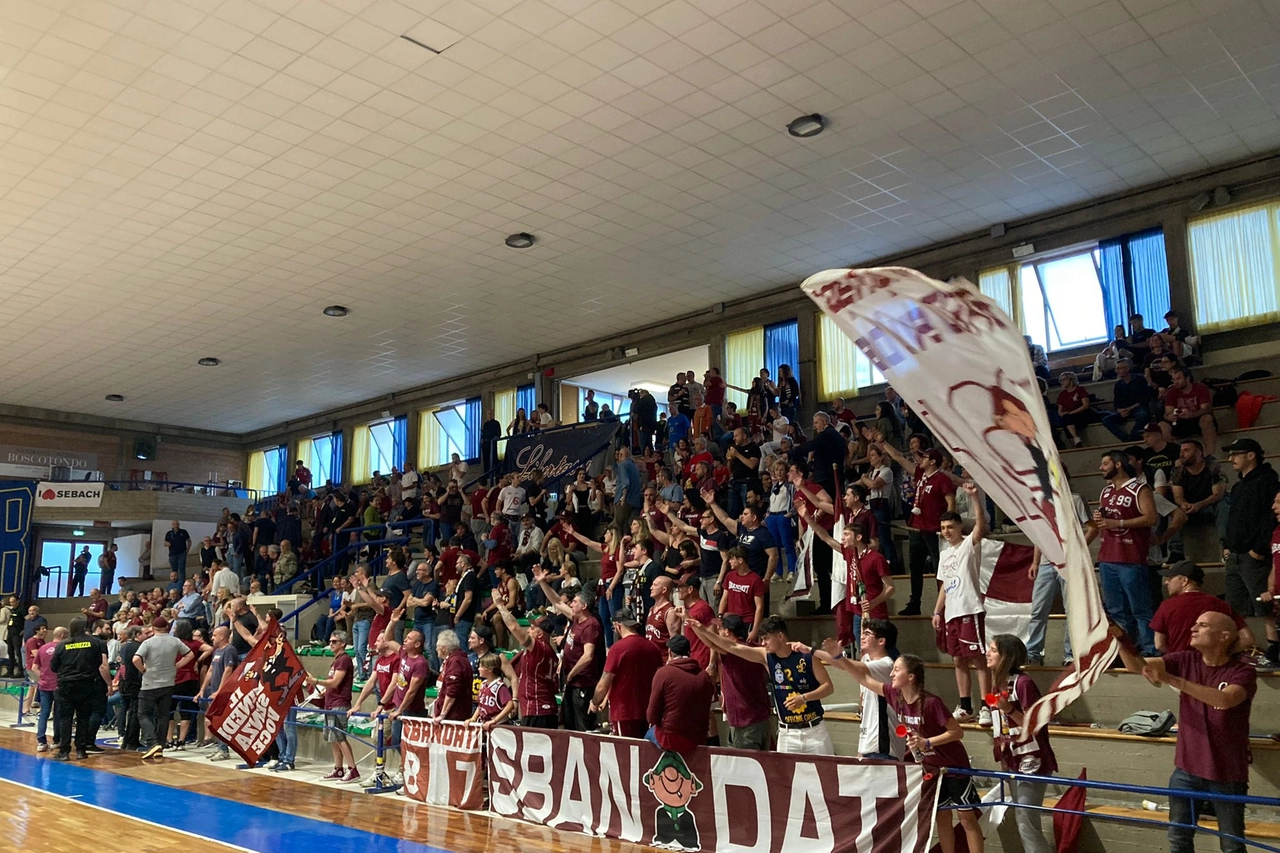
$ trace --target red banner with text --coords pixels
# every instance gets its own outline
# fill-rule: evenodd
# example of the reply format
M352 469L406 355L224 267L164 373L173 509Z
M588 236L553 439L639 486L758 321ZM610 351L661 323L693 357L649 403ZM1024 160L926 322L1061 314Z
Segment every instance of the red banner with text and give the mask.
M302 689L305 669L277 623L273 618L263 635L245 657L231 679L226 681L213 699L206 713L206 722L209 729L239 754L249 766L254 766L275 739Z
M490 808L497 814L559 829L617 838L671 850L764 853L922 853L929 848L937 797L937 778L926 779L920 765L833 757L702 748L687 759L676 753L665 752L646 741L560 731L499 726L488 734Z
M451 721L434 722L429 719L402 717L402 749L404 753L404 777L405 793L420 802L470 810L484 808L483 768L483 731L480 726Z

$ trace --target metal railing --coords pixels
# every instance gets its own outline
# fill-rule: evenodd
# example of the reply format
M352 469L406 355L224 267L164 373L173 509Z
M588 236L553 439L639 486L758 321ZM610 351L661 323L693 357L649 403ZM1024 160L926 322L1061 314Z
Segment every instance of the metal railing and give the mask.
M1280 847L1199 825L1199 803L1205 801L1212 803L1234 803L1280 809L1280 798L1228 794L1148 786L1139 786L1094 780L960 768L945 768L944 773L978 779L992 779L998 781L1000 793L999 799L985 800L975 806L940 806L939 810L1004 807L1056 814L1076 815L1082 818L1146 827L1166 831L1171 828L1180 828L1242 843L1248 847L1273 853L1280 853ZM1026 782L1169 799L1189 800L1191 805L1191 823L1179 823L1169 819L1146 818L1119 814L1019 803L1011 796L1010 785L1014 782Z
M147 480L137 479L84 481L79 479L54 479L46 482L75 484L90 483L101 483L106 488L112 491L149 491L182 492L189 489L193 494L244 499L257 504L277 497L279 493L271 493L256 489L251 489L238 486L229 486L225 483L209 482L202 483L164 479L160 480Z

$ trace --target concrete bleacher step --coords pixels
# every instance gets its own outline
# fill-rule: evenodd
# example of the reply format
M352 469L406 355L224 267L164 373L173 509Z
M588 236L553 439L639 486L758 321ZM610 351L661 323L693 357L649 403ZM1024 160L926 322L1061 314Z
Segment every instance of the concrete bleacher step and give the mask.
M1101 437L1097 439L1098 443L1087 444L1079 448L1070 448L1058 451L1064 466L1073 480L1098 474L1101 455L1110 450L1118 450L1140 442L1119 442L1106 430L1099 427ZM1215 455L1223 466L1228 464L1220 449L1237 438L1251 438L1259 443L1268 459L1280 455L1280 430L1275 423L1261 423L1248 429L1232 429L1219 432L1218 439L1219 450ZM1264 404L1263 412L1271 419L1280 414L1280 402ZM1091 437L1099 434L1091 433Z

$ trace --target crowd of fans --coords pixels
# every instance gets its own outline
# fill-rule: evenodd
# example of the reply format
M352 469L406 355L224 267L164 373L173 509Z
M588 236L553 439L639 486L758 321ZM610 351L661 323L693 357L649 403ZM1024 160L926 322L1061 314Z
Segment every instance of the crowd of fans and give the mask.
M1025 709L1040 696L1023 666L1044 663L1044 624L1063 579L1057 567L1036 560L1030 644L1010 635L987 636L980 578L981 543L996 523L995 508L891 388L871 418L857 419L840 399L799 426L800 388L786 365L775 382L762 370L741 413L724 397L728 387L716 369L678 374L662 417L638 398L614 460L593 478L584 470L554 486L512 475L466 482L467 465L457 458L443 476L406 467L357 490L331 485L315 498L302 463L280 505L263 512L225 513L216 534L202 542L199 572L186 579L176 564L167 586L109 601L96 589L74 634L102 637L108 684L93 693L86 726L120 724L122 745L153 757L195 741L197 704L182 705L181 723L167 730L170 697L211 695L266 626L245 595L294 582L325 554L339 554L314 637L334 652L327 678L310 680L335 760L329 780L353 782L360 778L346 740L346 712L382 710L390 720L389 745L397 747L404 716L609 732L684 753L720 740L712 705L717 699L733 748L769 749L769 717L777 718L776 749L795 753L832 754L821 701L833 691L831 668L845 670L861 687L860 755L967 768L963 721L992 728L1005 770L1048 775L1057 768L1046 728L1028 749L1012 747ZM1169 368L1166 394L1147 395L1126 356L1117 361L1117 408L1108 429L1132 419L1143 444L1102 453L1097 511L1073 496L1088 539L1101 538L1100 571L1107 615L1136 642L1123 661L1154 681L1215 685L1182 692L1183 712L1202 721L1180 734L1177 786L1235 792L1244 781L1237 764L1188 759L1181 745L1225 727L1245 738L1216 748L1246 751L1253 668L1235 653L1255 645L1242 615L1267 615L1268 658L1280 659L1280 636L1271 617L1280 481L1253 439L1237 439L1224 449L1238 478L1227 505L1228 477L1213 456L1212 407L1180 363ZM909 597L897 616L921 616L925 575L935 573L941 586L931 615L940 648L952 657L960 700L953 711L925 689L924 661L900 650L888 604L904 567L910 576ZM837 636L818 650L791 640L770 584L793 579L806 551L817 589L816 613L835 615ZM39 704L38 738L44 744L49 707L64 701L56 650L63 647L34 610L18 621ZM1182 535L1192 524L1210 525L1223 542L1228 582L1226 602L1202 592L1203 570L1182 558ZM1167 336L1173 349L1189 346L1172 316L1170 332L1150 334L1136 317L1125 349L1148 351L1143 370L1150 378ZM1067 374L1057 410L1074 444L1088 398ZM973 805L978 795L967 777L944 776L943 804ZM1019 810L1018 827L1027 850L1048 850L1035 811ZM292 721L282 734L275 770L293 770L297 735ZM973 811L957 811L971 851L983 847ZM831 601L833 554L847 567L842 600ZM541 405L536 426L519 412L508 433L551 425ZM1038 805L1044 786L1017 785L1018 801ZM1157 565L1170 595L1157 608L1151 580ZM413 551L382 544L389 532L412 536ZM907 528L907 566L892 538L895 524ZM939 818L944 851L954 844L948 811ZM588 394L585 420L612 416ZM209 741L212 761L228 757L225 744ZM59 756L70 751L59 714Z

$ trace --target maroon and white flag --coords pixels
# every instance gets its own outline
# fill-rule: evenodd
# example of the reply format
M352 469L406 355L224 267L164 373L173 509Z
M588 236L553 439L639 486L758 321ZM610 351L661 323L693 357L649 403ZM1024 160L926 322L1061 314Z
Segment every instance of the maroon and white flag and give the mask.
M468 810L481 809L484 801L483 751L484 743L483 731L480 726L454 721L404 717L402 721L402 748L404 752L404 769L405 791L410 797L430 805L441 805Z
M998 306L966 281L939 282L907 268L879 268L859 270L828 270L811 276L800 286L859 347L977 483L1042 551L1043 559L1061 568L1066 578L1068 629L1077 655L1075 663L1028 713L1021 737L1028 741L1054 714L1082 695L1105 671L1117 652L1117 642L1110 636L1093 565L1053 441L1051 429L1025 343L1016 324Z

